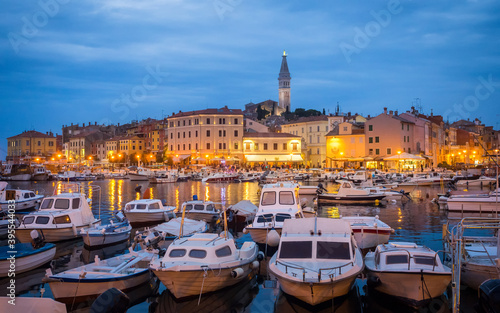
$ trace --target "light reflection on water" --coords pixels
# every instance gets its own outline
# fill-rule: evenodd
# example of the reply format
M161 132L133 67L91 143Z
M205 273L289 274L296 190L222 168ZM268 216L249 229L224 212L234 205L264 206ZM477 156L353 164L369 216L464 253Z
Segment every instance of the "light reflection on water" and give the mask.
M239 183L225 184L194 182L185 182L151 185L147 182L133 182L126 180L111 180L84 182L85 185L98 185L101 189L101 217L105 223L129 201L145 197L160 199L168 205L179 207L184 201L191 200L193 195L197 195L199 199L217 202L224 202L226 206L236 203L241 200L249 200L257 205L260 194L260 186L256 183ZM317 212L319 216L332 218L340 216L359 215L379 216L379 218L393 228L395 232L391 237L391 241L409 241L425 245L435 250L442 250L442 224L447 222L447 213L429 201L440 192L439 188L424 188L412 193L421 198L401 204L400 202L374 206L341 205L320 207ZM59 271L78 266L93 260L93 255L80 246L72 244L65 254L57 261L60 266ZM54 182L14 182L10 184L15 188L44 190L44 195L51 195L54 188L61 188ZM250 306L250 312L260 312L256 303L265 299L267 303L274 303L278 296L277 292L270 292L261 288L255 299ZM103 249L99 252L107 257L122 253L126 250L127 246L120 246L120 250L113 247ZM97 193L90 188L93 199L92 207L94 214L98 215ZM140 312L147 308L147 303L141 303L138 308L133 308L128 312ZM136 192L135 187L142 186L142 193ZM333 185L324 184L329 189L333 189Z

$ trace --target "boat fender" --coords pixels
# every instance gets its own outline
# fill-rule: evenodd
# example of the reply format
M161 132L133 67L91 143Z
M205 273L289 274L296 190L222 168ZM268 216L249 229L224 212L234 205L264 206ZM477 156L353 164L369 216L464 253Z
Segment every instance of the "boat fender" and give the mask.
M260 262L256 260L250 263L250 268L254 270L258 269L260 264Z
M78 234L76 226L73 224L72 223L72 228L74 236L77 236Z
M232 273L230 274L232 278L239 278L243 276L244 274L244 270L241 268L236 268L230 272Z
M261 251L260 250L257 256L257 259L259 262L263 260L264 260L264 253Z
M280 236L276 230L274 229L272 229L267 235L266 239L266 243L270 246L275 247L279 245L280 240Z
M130 299L126 294L119 290L115 288L111 288L106 291L99 296L93 303L91 307L90 312L110 313L119 312L126 312L130 303Z
M248 231L246 227L243 229L243 233L246 234L248 233Z

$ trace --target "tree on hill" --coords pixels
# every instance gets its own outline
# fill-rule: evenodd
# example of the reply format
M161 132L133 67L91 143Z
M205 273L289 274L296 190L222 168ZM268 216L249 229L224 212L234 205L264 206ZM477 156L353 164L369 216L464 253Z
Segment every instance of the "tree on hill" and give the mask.
M317 110L311 109L306 110L302 108L297 108L294 113L296 116L297 117L303 117L316 116L320 116L321 114L321 112Z
M259 105L257 108L257 119L260 120L264 119L270 112L265 109L264 110L260 104Z

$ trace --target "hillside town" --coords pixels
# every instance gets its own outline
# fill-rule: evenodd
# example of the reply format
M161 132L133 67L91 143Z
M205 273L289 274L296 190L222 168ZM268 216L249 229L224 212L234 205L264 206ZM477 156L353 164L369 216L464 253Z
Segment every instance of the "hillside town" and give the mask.
M58 165L116 166L147 165L183 167L195 164L222 166L255 167L334 168L397 169L401 171L410 171L436 168L457 169L480 167L491 163L490 157L497 154L500 144L499 131L482 123L478 118L450 121L437 114L424 114L418 102L403 112L384 107L377 116L365 115L361 112L342 112L338 103L326 109L335 113L327 113L316 110L299 108L292 111L291 92L291 77L288 67L287 56L284 52L278 78L278 101L269 100L244 105L244 109L227 107L175 112L161 120L150 118L115 124L103 125L96 122L63 124L59 133L28 130L8 138L7 163L24 163Z

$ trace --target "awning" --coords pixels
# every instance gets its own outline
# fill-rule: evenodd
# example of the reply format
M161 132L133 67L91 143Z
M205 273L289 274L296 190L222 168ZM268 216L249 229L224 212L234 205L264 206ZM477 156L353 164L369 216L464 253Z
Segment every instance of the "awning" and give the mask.
M191 160L195 161L205 161L205 158L201 157L198 157Z
M180 155L176 157L173 158L174 162L178 162L187 158L191 156L190 154L185 154L187 155Z
M424 158L420 156L414 155L409 153L403 152L404 153L394 155L386 158L383 159L385 160L423 160Z
M299 155L249 155L245 155L246 161L249 162L302 162L303 158Z

